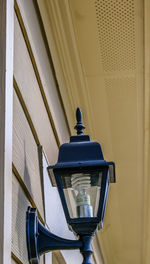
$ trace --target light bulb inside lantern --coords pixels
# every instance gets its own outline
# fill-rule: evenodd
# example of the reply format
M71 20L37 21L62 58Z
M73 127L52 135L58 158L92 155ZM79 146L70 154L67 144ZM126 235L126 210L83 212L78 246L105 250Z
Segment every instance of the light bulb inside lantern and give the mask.
M87 192L87 191L91 186L91 178L90 174L85 174L79 173L77 174L72 174L71 179L71 184L73 189L77 191L76 200L76 205L77 217L93 217L93 208L91 205L90 196Z

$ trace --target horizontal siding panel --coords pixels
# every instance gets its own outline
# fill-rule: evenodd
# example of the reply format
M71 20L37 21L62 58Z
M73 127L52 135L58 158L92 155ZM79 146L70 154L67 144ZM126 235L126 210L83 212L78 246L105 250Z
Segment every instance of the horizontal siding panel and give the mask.
M11 262L11 264L19 264L17 262L12 259Z
M61 251L54 251L56 252L52 252L52 263L55 264L66 264L66 263L61 253L59 252Z
M57 158L58 152L58 148L56 142L49 120L44 104L40 91L37 81L29 55L20 27L17 20L15 15L15 27L14 50L14 75L19 87L24 100L32 120L40 141L41 146L42 145L48 159L49 163L55 163Z
M42 191L40 171L39 166L39 162L38 149L26 118L22 108L15 92L14 90L14 96L13 119L13 162L19 173L28 190L30 194L37 206L41 215L44 218L43 200Z
M26 243L26 212L27 208L30 204L26 197L25 197L24 193L19 185L17 180L13 174L12 178L13 186L13 201L12 206L13 204L12 217L12 252L25 264L29 264L28 259Z
M56 87L56 83L53 74L50 62L51 59L48 57L49 53L47 52L41 31L41 26L39 23L39 18L37 15L33 1L29 0L24 1L22 0L17 0L18 5L21 13L28 36L32 49L37 66L45 93L53 118L58 135L61 143L65 142L68 140L69 136L68 128L66 124L66 121L63 110L60 100L60 96L58 91Z
M12 258L11 263L12 264L17 264L17 262L15 262Z
M12 176L13 193L12 191L12 199L13 197L12 208L12 251L17 258L24 264L29 264L28 259L27 249L26 242L26 212L27 208L30 204L25 195L16 178L14 174ZM40 263L42 264L43 262L43 256ZM14 264L15 262L13 259L12 262Z

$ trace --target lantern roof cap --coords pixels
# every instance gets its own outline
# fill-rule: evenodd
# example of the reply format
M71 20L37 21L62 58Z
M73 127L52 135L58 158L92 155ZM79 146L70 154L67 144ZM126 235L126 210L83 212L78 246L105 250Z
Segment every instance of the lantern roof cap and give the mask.
M69 143L62 144L59 150L59 154L57 163L53 166L49 166L48 169L68 169L75 168L96 167L111 166L115 167L114 162L108 162L104 159L101 147L99 143L97 142L90 141L90 139L88 135L83 135L79 136L72 136ZM115 178L114 178L110 180L112 181L110 182L115 182Z
M104 159L102 150L101 146L98 142L90 141L90 139L89 135L83 135L83 131L84 127L82 124L82 114L80 109L78 108L76 113L77 119L77 124L74 128L78 131L76 136L72 136L70 137L70 141L69 143L65 143L60 146L58 160L55 166L49 166L48 169L61 169L82 168L89 167L91 168L107 166L110 167L108 168L113 167L113 171L111 179L111 182L115 182L115 166L114 162L108 162Z

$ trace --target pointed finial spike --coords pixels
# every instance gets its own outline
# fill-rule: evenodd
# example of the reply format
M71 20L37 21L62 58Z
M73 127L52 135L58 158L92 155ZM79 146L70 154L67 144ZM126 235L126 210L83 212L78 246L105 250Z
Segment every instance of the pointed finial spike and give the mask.
M83 129L85 129L85 127L82 123L82 112L80 108L77 108L76 113L76 117L77 123L75 127L74 127L77 131L77 135L83 135Z
M82 123L82 112L80 108L77 108L76 113L76 119L78 123Z

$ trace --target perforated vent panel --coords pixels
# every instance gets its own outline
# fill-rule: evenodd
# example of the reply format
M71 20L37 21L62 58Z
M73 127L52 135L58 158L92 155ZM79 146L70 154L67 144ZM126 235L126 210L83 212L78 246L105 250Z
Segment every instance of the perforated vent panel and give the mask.
M135 52L135 5L134 0L95 0L96 16L98 30L98 34L100 49L103 65L104 71L129 70L135 69L136 61L135 62L136 57Z

